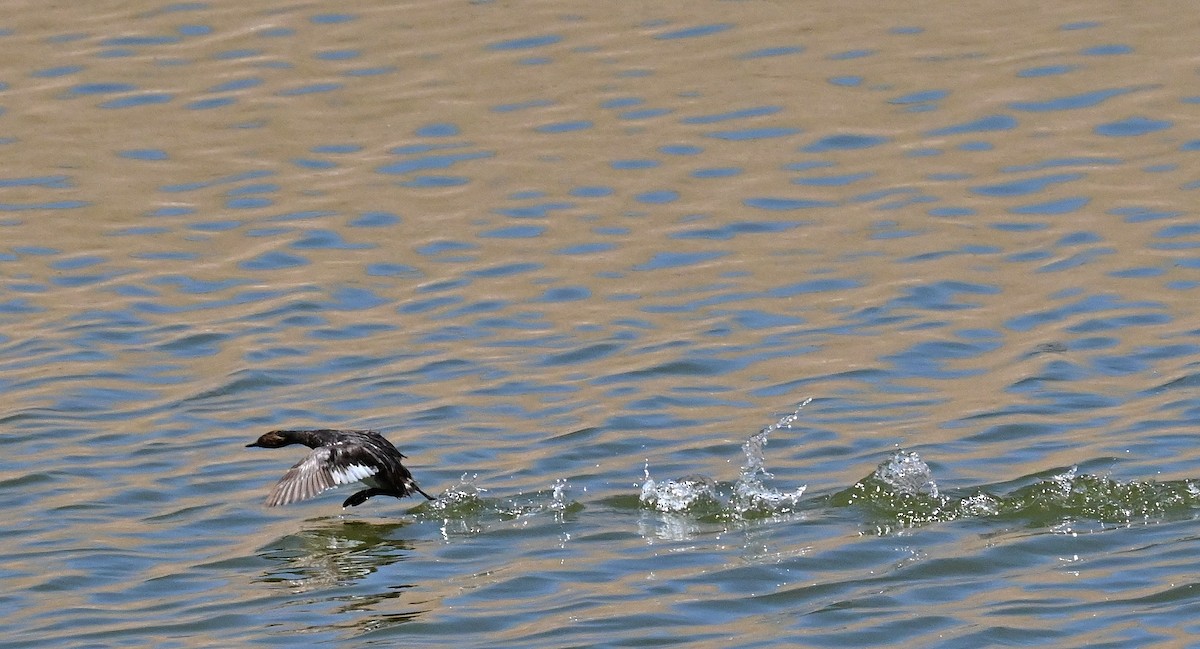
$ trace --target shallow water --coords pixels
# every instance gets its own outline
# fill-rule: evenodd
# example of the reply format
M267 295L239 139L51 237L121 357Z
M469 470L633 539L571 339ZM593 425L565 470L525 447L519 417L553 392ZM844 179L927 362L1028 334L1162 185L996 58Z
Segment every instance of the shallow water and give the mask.
M15 7L0 25L0 290L0 487L7 501L0 646L713 646L1184 646L1197 642L1197 451L1200 249L1195 13L1189 3L911 4L896 9L852 3L802 11L787 3L472 4L366 2L345 6L195 3ZM262 508L262 498L302 451L243 448L272 427L376 427L400 447L435 504L378 499L342 512L345 490L285 508Z

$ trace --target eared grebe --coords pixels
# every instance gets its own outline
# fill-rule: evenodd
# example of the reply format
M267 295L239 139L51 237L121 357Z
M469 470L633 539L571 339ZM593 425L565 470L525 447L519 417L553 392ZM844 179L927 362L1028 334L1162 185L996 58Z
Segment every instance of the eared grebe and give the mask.
M431 500L435 499L420 489L409 470L400 463L404 456L391 443L377 432L370 430L348 430L321 429L317 430L277 430L266 433L246 447L278 448L293 444L303 444L315 450L292 467L272 489L265 502L267 506L279 506L311 498L332 487L361 481L371 488L354 493L344 501L343 507L357 506L373 496L385 495L401 498L416 492Z

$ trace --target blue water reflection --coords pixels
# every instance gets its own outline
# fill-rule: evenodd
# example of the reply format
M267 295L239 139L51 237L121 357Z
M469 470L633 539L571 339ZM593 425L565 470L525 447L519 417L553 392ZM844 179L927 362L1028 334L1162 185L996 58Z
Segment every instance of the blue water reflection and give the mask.
M1091 91L1042 101L1011 102L1007 105L1014 110L1033 112L1042 112L1068 110L1095 107L1113 98L1133 93L1146 91L1152 89L1145 86L1131 86L1133 87L1114 88Z

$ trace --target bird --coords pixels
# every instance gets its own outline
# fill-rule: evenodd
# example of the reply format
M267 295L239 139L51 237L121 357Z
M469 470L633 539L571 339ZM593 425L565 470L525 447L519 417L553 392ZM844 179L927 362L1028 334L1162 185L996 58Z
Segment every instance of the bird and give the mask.
M279 448L293 444L302 444L314 450L291 467L271 490L265 501L266 506L274 507L309 499L330 488L360 481L370 488L353 493L343 503L343 508L360 505L371 497L384 495L399 498L418 493L431 501L435 499L420 488L410 472L400 461L405 456L376 430L315 429L311 430L273 430L262 435L246 447Z

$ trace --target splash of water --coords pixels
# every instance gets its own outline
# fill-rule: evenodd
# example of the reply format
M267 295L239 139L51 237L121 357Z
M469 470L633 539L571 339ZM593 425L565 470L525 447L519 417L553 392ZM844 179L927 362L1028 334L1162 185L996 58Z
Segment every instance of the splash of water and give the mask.
M940 498L937 485L933 478L931 469L919 456L916 452L906 451L899 451L892 456L889 461L880 464L875 471L875 477L888 485L900 494L911 495L925 494L935 499Z
M764 448L767 444L770 433L781 428L791 428L792 423L799 418L800 411L812 401L811 396L797 406L794 412L781 418L776 422L763 428L756 434L750 437L742 446L746 459L746 465L742 467L742 479L756 478L760 475L764 477L774 477L764 469Z
M1078 521L1092 521L1097 529L1194 511L1200 504L1200 488L1195 480L1121 482L1110 478L1083 473L1073 467L1003 494L991 493L987 485L974 488L960 496L940 493L928 467L915 453L902 451L880 464L874 472L851 487L828 498L831 506L859 506L881 524L876 528L886 533L894 529L972 517L1017 518L1026 522L1079 532Z
M640 500L643 505L662 512L674 512L695 511L703 505L710 506L720 501L715 482L705 476L695 475L673 480L657 481L651 477L647 464L644 470L645 479L642 485Z
M550 509L557 512L561 512L567 509L569 503L566 498L566 493L571 484L564 478L559 478L554 482L552 493L552 501L549 506Z
M845 490L802 504L805 486L783 491L764 484L774 476L766 469L765 450L770 434L781 428L791 428L809 399L800 404L795 412L762 429L742 445L746 461L736 483L718 483L705 476L689 476L673 480L654 480L647 464L639 500L641 506L678 517L663 521L682 521L687 527L699 522L759 519L789 514L817 504L832 507L855 507L866 513L880 535L900 529L963 518L1013 517L1051 526L1087 519L1100 525L1125 524L1200 508L1200 480L1122 482L1100 476L1081 474L1075 466L1003 494L986 485L950 494L942 493L928 464L914 451L897 451L877 466L874 471Z
M442 535L447 540L457 537L474 536L496 527L520 521L524 524L533 517L550 514L559 524L583 509L583 505L569 497L570 483L565 479L559 478L546 490L517 495L505 498L497 498L486 495L488 490L475 485L478 475L464 474L457 483L447 488L436 500L423 503L413 510L414 514L427 519L440 520Z
M430 517L442 519L440 531L443 539L448 540L452 538L477 535L484 530L478 518L486 503L480 494L487 491L474 483L478 478L478 473L469 477L464 473L458 482L444 490L435 500L422 505L428 508Z
M474 484L478 477L478 473L470 476L464 473L460 478L458 482L445 489L436 499L427 503L428 508L437 513L444 513L451 510L460 511L467 509L478 509L481 502L481 494L488 491Z
M678 479L658 481L651 477L647 463L644 470L645 478L641 488L640 501L643 506L663 512L685 512L733 518L757 517L789 513L795 511L807 486L785 491L766 486L763 481L774 476L765 468L764 448L771 433L781 428L791 428L792 423L798 419L800 411L811 402L810 397L800 404L794 412L765 427L746 441L742 448L747 462L742 466L739 479L728 489L704 475L693 475Z
M798 405L794 412L780 419L749 438L743 445L743 452L746 458L746 464L742 467L740 479L735 485L733 505L740 517L752 512L768 514L790 513L796 509L807 487L803 485L790 491L782 491L765 485L762 480L774 477L765 467L765 447L772 432L781 428L791 428L792 423L798 419L801 410L812 401L811 397Z

